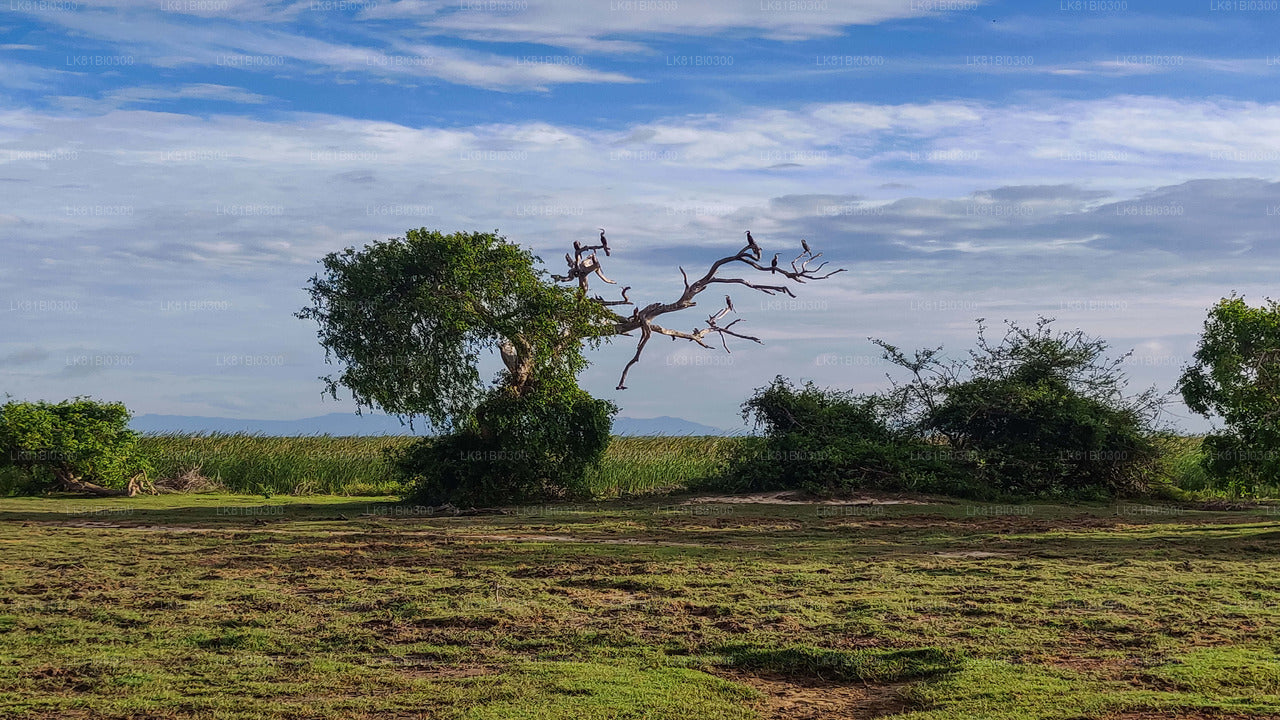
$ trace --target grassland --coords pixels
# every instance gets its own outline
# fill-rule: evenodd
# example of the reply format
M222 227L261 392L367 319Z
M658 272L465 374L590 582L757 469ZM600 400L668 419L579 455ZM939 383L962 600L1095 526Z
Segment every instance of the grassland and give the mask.
M320 494L361 496L399 493L401 489L390 477L385 452L411 444L413 437L275 437L234 434L205 434L197 435L149 435L141 437L140 450L153 466L156 478L167 479L198 475L233 493L309 495ZM614 437L600 467L591 475L590 486L597 497L617 497L677 489L714 472L735 439L720 437Z
M240 494L365 496L399 494L403 489L391 478L385 451L405 447L413 437L275 437L234 434L205 434L201 435L150 435L142 437L140 447L161 480L195 477L211 480L203 486ZM684 490L715 474L741 437L614 437L599 468L589 477L589 486L598 500ZM1251 488L1215 485L1199 465L1201 439L1197 437L1170 437L1164 439L1166 469L1171 483L1198 498L1280 497L1280 483ZM0 496L5 486L0 478Z
M908 720L1051 718L1280 718L1280 516L1267 506L1229 512L1165 505L1088 506L927 504L855 505L693 503L687 496L618 500L584 506L511 508L504 514L441 517L379 497L254 497L199 494L114 499L16 498L0 500L0 717L27 720L54 718L469 718L649 718L892 717Z

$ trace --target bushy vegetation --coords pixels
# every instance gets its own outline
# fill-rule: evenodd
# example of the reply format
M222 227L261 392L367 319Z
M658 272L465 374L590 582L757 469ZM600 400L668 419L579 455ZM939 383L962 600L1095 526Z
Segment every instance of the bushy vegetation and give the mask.
M555 388L545 392L518 393L496 390L455 432L436 438L425 438L393 457L393 467L410 491L412 500L425 503L488 506L560 500L579 500L591 497L587 474L598 465L609 442L612 417L618 408L608 401L599 400L578 389Z
M759 389L743 404L743 416L761 432L760 438L745 438L731 459L719 487L734 491L800 489L817 495L856 489L961 491L959 474L940 458L934 447L922 439L913 429L898 422L900 413L888 397L822 389L808 381L800 387L779 375L769 386Z
M55 403L37 402L10 402L0 407L0 482L6 495L54 490L103 493L113 491L135 493L150 469L137 450L137 434L126 427L131 414L123 404L94 401L87 397Z
M781 377L755 393L744 405L744 414L764 430L764 441L745 449L731 468L728 484L756 487L791 487L812 491L867 489L915 490L982 497L1007 496L1106 497L1143 494L1159 483L1161 467L1156 421L1162 400L1152 389L1132 397L1124 394L1123 358L1107 359L1107 344L1077 331L1053 333L1050 320L1043 319L1030 329L1010 323L1001 341L990 341L980 320L977 347L961 359L946 359L938 347L908 354L879 340L885 358L909 373L909 379L880 394L863 395L818 389L810 383L799 389Z

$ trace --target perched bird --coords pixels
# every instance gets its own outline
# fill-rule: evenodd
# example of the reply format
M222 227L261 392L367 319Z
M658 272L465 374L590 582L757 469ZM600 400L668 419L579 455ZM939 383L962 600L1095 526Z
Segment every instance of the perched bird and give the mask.
M812 254L809 246L805 240L801 238L801 243L804 253Z
M610 252L604 228L600 228L600 243L602 248L605 252L608 257Z
M779 254L775 254L772 260L771 265L771 270L777 271L778 266L778 260Z
M756 243L749 230L745 232L749 248L753 251L758 260L761 256L762 250Z
M731 311L736 312L735 310L730 296L726 294L725 299L727 308Z

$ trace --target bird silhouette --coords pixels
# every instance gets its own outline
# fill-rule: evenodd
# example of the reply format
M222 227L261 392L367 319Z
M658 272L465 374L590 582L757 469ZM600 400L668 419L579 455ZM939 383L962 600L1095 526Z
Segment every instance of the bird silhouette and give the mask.
M602 249L603 249L608 257L610 255L610 251L605 233L605 228L600 228L600 241Z
M746 231L746 236L749 248L753 251L758 260L761 256L761 249L752 236L750 230Z
M779 254L775 254L772 260L771 265L771 270L776 271L778 268L778 260Z
M808 254L812 254L809 246L805 240L801 238L801 244L804 252Z
M725 299L726 305L729 310L736 312L734 307L730 296L726 294Z

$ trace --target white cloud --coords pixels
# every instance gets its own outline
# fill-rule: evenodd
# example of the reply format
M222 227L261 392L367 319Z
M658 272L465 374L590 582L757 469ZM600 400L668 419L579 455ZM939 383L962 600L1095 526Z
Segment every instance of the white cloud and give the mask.
M415 21L424 35L448 34L479 41L533 42L593 52L636 52L640 47L628 39L644 35L710 36L726 33L783 40L836 36L847 26L877 24L899 19L953 14L938 10L947 4L898 0L862 0L856 3L815 0L742 2L738 0L704 0L698 3L675 0L505 0L454 3L402 0L371 5L361 16L371 20Z
M318 67L340 73L355 73L399 80L432 79L500 91L545 90L554 85L570 83L628 83L637 81L623 74L592 69L579 58L550 59L541 55L531 60L445 46L392 41L391 45L365 46L326 41L279 29L271 24L250 25L228 22L206 21L192 23L177 15L144 11L133 5L121 10L54 13L42 16L76 34L113 43L131 64L171 67L196 64L226 69L297 75ZM229 13L215 13L220 20L243 20L251 18Z
M1119 97L1007 107L979 103L835 104L670 118L606 130L536 122L429 128L308 113L261 119L121 110L92 115L12 110L0 113L0 185L6 193L0 303L6 322L0 358L25 358L17 383L49 398L84 392L134 397L142 412L213 413L203 392L249 398L262 416L304 416L324 412L313 377L324 372L313 330L289 315L306 301L300 289L323 253L422 226L503 231L551 259L604 224L617 250L608 270L646 301L664 299L680 286L677 264L696 269L751 230L768 248L793 246L804 236L851 272L801 290L818 309L769 308L735 294L753 333L773 344L735 354L733 369L683 365L656 353L634 374L633 391L615 396L635 415L646 394L658 402L693 379L710 384L687 390L713 414L696 418L726 425L745 388L803 366L827 382L875 384L884 368L817 366L820 353L866 354L865 336L891 336L907 345L972 340L972 316L1032 318L1051 313L1116 340L1177 354L1211 300L1232 288L1259 294L1274 278L1280 210L1275 181L1280 105ZM216 365L218 354L287 355L288 368L229 376ZM134 354L138 364L87 372L62 356L79 344L99 355ZM606 395L629 351L625 340L604 352L588 377ZM169 303L223 302L225 310L164 310ZM1163 382L1175 371L1153 365L1140 370ZM40 366L32 347L47 348L51 358ZM718 376L740 384L717 390ZM1182 214L1144 210L1183 207Z

